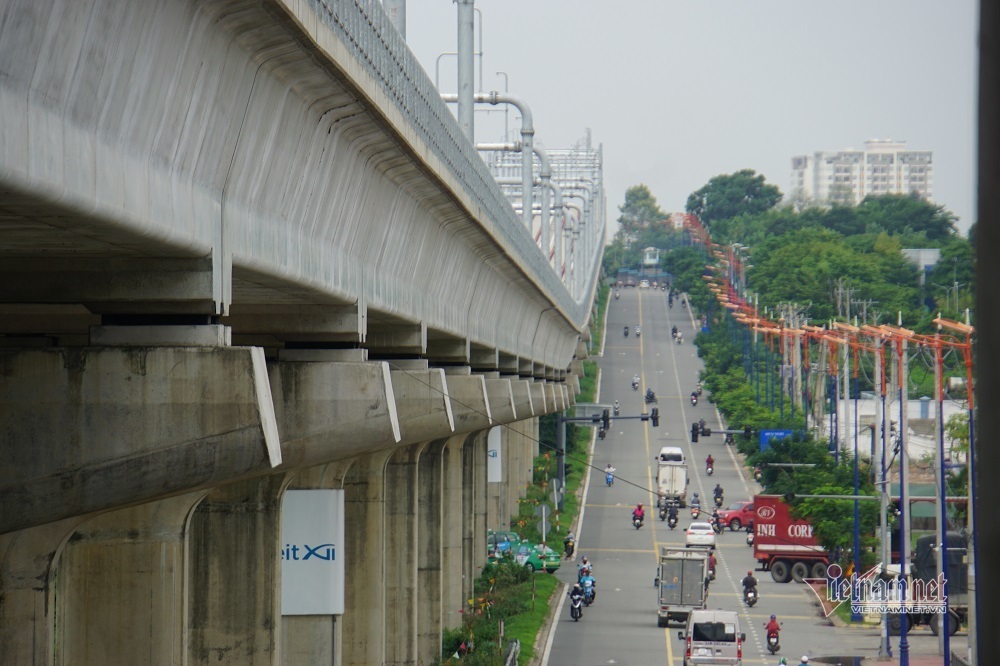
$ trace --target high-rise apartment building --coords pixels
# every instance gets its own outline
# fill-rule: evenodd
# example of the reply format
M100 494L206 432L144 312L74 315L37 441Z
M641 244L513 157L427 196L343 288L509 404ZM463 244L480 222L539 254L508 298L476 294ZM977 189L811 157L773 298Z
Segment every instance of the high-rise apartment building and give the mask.
M866 140L864 150L820 151L810 155L792 157L791 193L802 192L815 202L856 205L869 195L898 194L915 193L927 200L933 200L933 152L908 150L905 142L882 139Z

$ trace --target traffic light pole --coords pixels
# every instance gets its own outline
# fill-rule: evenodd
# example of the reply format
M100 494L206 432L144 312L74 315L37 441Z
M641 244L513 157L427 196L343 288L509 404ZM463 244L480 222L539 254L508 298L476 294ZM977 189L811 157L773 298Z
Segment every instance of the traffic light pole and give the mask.
M566 440L565 423L570 422L579 422L598 426L606 431L609 427L611 418L609 410L605 409L600 416L580 417L566 417L561 412L557 414L556 435L557 464L558 476L562 488L566 488L565 468L566 446ZM648 415L644 413L638 416L614 416L614 420L631 420L652 421L654 428L659 426L659 409L654 407ZM558 510L562 510L562 499L560 499Z

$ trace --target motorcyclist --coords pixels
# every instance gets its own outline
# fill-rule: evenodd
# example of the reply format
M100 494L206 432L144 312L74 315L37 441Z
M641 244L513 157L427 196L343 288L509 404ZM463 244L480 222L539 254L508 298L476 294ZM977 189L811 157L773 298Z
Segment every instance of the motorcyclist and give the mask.
M701 506L701 501L698 493L694 493L691 500L690 504L692 508L697 508L700 512Z
M724 497L724 491L720 484L717 484L713 491L714 495L715 498L719 498Z
M652 389L648 388L645 394L645 397L648 403L649 402L655 400L655 393Z
M584 594L583 588L579 582L578 582L570 589L569 594L571 600L575 601L583 598Z
M714 550L715 549L711 550L707 559L707 563L709 571L715 571L717 567L717 559L714 554Z
M714 459L711 454L709 454L706 459L705 464L706 464L706 468L714 468Z
M606 480L607 484L609 485L613 484L614 480L614 474L617 469L609 463L605 468Z
M638 338L641 334L641 329L639 325L636 325L635 330L636 335Z
M671 332L672 338L676 338L678 331L677 326L673 326L671 330Z
M677 522L678 518L678 508L676 503L671 502L668 506L667 515L668 519L672 519Z
M626 324L626 326L624 326L624 336L627 337L629 333L629 328Z
M721 517L717 507L713 509L710 521L717 532L721 533L722 526L721 525Z
M676 339L679 344L683 342L683 335L680 331L679 333L678 331Z
M586 556L582 556L580 564L578 568L578 580L582 579L583 575L589 575L592 571L592 564Z
M772 614L769 621L766 626L766 635L768 638L772 636L777 636L780 632L780 625L776 619L776 615Z
M809 659L808 656L804 656L806 655L802 656L800 663L803 664L807 664L809 663Z
M633 376L632 383L632 387L635 388L633 389L638 388L640 382L640 378L638 374L637 374Z
M753 575L752 571L748 571L746 577L742 581L744 596L750 591L756 592L757 585L758 581Z
M592 591L592 599L596 597L596 581L589 570L588 570L586 574L582 576L578 583L582 588L585 594L589 587Z
M641 525L644 521L644 511L642 503L638 503L636 507L632 513L633 520L638 518Z

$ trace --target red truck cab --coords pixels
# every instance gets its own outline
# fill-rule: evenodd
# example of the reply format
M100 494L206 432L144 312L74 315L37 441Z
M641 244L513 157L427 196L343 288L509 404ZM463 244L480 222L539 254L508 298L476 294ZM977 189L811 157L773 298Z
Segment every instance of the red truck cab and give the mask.
M728 526L731 530L735 531L754 523L755 514L754 509L754 503L751 499L737 502L724 509L719 510L720 522L722 527Z

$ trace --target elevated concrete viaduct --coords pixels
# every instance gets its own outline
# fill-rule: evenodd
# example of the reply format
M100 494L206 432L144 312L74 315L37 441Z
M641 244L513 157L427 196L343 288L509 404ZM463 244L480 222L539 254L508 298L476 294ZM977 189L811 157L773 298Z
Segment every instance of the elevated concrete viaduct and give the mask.
M601 254L574 258L587 286L575 299L532 239L379 4L350 0L50 0L2 0L0 18L0 664L422 664L439 656L443 628L454 627L486 556L485 531L514 517L538 451L538 418L572 405ZM289 490L343 490L344 613L282 614L282 506ZM500 428L502 477L487 480L487 445L493 428Z

